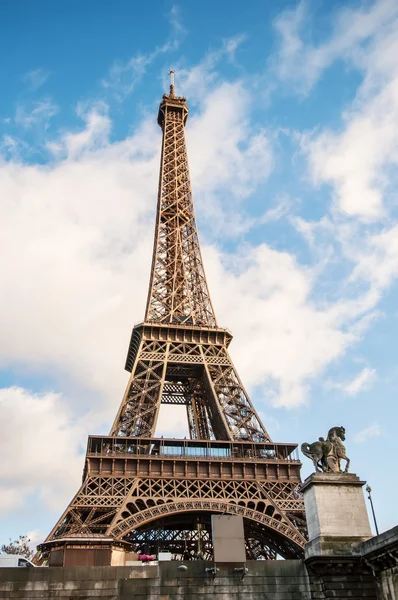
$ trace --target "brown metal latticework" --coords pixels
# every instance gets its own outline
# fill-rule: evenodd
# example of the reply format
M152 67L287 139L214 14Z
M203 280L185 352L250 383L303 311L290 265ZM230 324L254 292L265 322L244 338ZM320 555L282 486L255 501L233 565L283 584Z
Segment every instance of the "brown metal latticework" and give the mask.
M159 110L158 121L163 133L154 251L145 320L133 329L126 364L131 376L109 437L89 437L83 485L41 548L43 555L62 540L78 536L105 536L147 551L168 550L181 557L211 557L210 513L238 514L244 517L247 554L250 558L298 557L302 555L305 539L305 522L302 498L298 491L301 463L294 456L296 444L274 444L255 410L227 351L232 338L228 330L218 327L209 293L201 256L192 198L184 131L188 113L185 98L175 97L173 81L168 95L164 95ZM186 406L190 440L171 440L154 438L161 403Z

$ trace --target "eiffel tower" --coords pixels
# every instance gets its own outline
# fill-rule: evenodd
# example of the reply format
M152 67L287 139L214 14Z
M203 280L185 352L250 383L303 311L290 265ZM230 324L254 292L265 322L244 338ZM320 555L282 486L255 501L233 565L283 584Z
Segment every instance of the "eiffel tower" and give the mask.
M184 131L188 114L186 99L175 95L174 75L171 71L170 93L162 96L157 119L163 133L154 248L145 320L133 328L125 368L132 374L109 436L89 436L82 485L44 543L39 546L38 562L47 558L52 565L109 564L109 554L139 551L156 554L159 549L181 558L212 558L210 523L211 513L243 516L247 557L251 559L295 558L303 556L306 530L303 502L299 491L301 466L295 444L273 442L255 410L227 351L233 335L227 330L218 326L205 277L194 212ZM170 439L154 437L161 404L186 406L189 439ZM107 558L95 558L103 548L108 550Z

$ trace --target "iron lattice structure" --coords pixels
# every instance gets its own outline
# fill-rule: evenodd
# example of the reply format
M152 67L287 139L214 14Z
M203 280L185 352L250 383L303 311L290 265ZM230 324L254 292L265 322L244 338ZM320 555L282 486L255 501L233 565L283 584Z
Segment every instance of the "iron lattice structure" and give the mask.
M185 128L188 112L185 98L176 97L173 82L169 94L163 96L157 120L163 132L154 250L145 320L133 329L126 364L131 376L109 436L89 438L82 486L40 549L47 553L53 543L72 536L103 536L132 543L135 548L154 553L160 548L186 558L190 556L211 557L210 518L211 513L239 514L244 517L247 554L249 558L299 557L303 552L306 528L302 497L299 493L301 463L294 455L296 444L274 444L253 406L228 353L232 337L229 331L218 327L210 297L202 260L194 212L185 139ZM161 403L186 406L190 440L171 440L154 438Z

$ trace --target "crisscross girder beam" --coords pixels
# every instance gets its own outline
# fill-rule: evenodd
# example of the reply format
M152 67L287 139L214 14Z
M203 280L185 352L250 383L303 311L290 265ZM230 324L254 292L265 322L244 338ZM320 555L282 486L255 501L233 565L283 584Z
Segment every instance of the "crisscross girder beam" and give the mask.
M129 383L111 431L112 436L145 436L150 437L154 435L161 403L186 404L191 439L200 439L272 441L268 433L256 412L232 362L225 344L210 344L173 341L167 341L167 330L165 329L162 340L150 339L141 339L135 359ZM200 329L193 337L200 340Z

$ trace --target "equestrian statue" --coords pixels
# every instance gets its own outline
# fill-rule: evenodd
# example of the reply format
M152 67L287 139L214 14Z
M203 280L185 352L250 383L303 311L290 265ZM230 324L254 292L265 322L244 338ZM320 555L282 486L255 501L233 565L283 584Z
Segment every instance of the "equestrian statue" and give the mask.
M316 472L330 472L335 473L342 472L341 465L341 460L345 460L346 464L344 472L348 472L350 460L346 455L346 450L343 441L345 441L345 428L341 426L331 428L328 433L327 440L322 437L317 441L311 444L305 443L301 444L301 449L302 453L313 461Z

